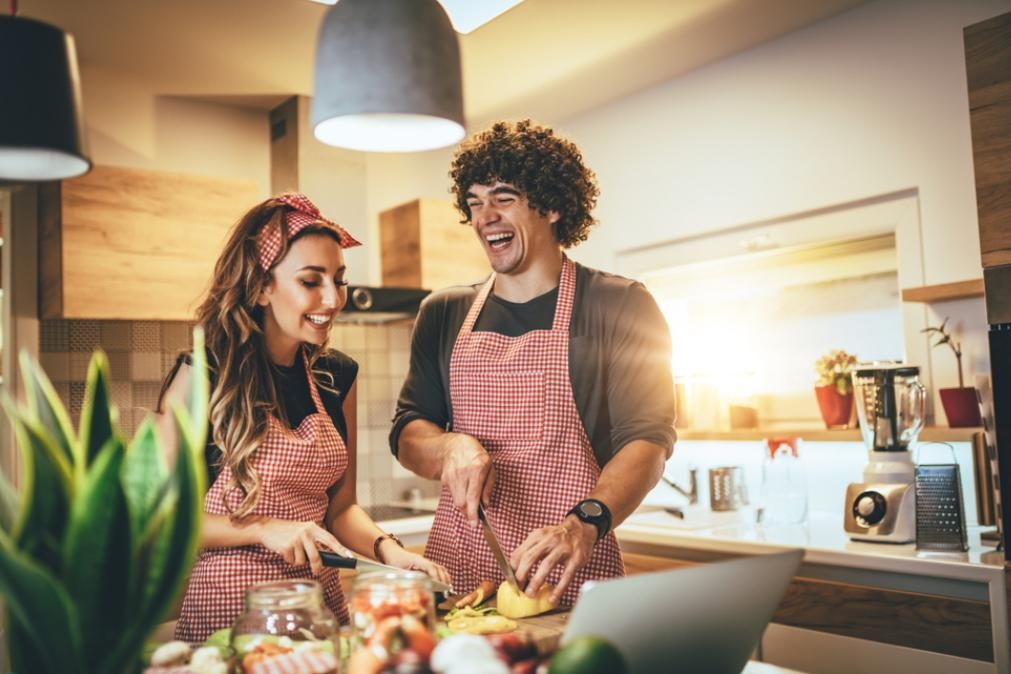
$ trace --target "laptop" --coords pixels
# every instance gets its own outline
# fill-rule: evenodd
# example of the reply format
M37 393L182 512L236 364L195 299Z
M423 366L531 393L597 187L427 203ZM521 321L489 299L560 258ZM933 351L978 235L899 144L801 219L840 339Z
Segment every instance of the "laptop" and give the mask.
M801 562L803 551L798 549L779 553L765 554L685 568L586 583L573 609L561 641L563 645L580 636L594 635L606 638L622 652L631 674L651 674L676 671L697 674L739 674L745 667Z

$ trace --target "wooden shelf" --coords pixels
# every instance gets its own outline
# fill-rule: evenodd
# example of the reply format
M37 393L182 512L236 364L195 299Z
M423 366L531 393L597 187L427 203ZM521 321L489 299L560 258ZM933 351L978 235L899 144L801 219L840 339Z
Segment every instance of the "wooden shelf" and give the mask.
M957 282L901 289L902 301L909 302L928 303L979 297L984 297L984 285L982 278Z
M822 427L803 427L799 428L752 429L732 430L696 429L677 428L678 440L738 440L742 441L761 440L771 437L796 436L808 441L860 442L862 438L859 429L826 429ZM922 430L918 437L918 442L970 442L974 433L982 431L982 428L965 428L927 427Z

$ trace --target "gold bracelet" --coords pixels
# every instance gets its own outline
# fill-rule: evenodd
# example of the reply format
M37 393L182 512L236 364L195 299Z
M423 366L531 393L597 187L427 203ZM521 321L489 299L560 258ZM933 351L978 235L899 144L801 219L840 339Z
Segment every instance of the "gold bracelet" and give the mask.
M384 533L374 540L373 550L375 559L381 563L386 563L380 553L380 546L383 541L387 539L393 540L396 544L402 548L405 547L399 538L393 534L388 533Z

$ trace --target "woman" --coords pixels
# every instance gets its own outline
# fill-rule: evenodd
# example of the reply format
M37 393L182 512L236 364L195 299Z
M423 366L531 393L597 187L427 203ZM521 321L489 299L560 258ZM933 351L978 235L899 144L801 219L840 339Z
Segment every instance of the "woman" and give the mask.
M349 616L336 569L322 567L319 547L347 555L349 549L394 566L421 570L442 581L450 580L445 568L404 549L396 538L382 532L355 501L355 380L358 365L345 354L325 348L330 326L347 299L343 249L360 244L338 225L325 218L303 194L286 194L257 205L239 221L216 264L211 287L196 316L205 333L211 383L209 461L210 472L201 539L202 551L191 574L175 636L190 643L204 640L212 632L231 625L242 610L244 591L254 582L313 577L321 582L327 606L346 624ZM182 357L164 385L162 398L184 402L192 371ZM171 421L160 402L162 434L175 437Z

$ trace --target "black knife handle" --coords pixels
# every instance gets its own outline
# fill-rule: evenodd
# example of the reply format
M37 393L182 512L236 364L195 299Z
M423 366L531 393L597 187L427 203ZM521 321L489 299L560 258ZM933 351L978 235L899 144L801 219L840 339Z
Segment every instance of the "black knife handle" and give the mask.
M358 559L351 557L346 557L337 553L321 550L319 552L321 560L325 567L330 567L352 569L356 569Z

